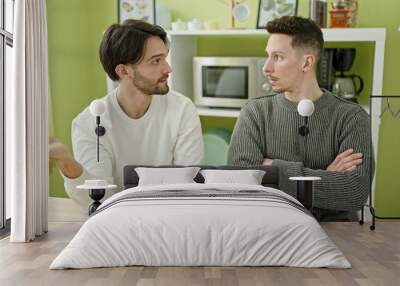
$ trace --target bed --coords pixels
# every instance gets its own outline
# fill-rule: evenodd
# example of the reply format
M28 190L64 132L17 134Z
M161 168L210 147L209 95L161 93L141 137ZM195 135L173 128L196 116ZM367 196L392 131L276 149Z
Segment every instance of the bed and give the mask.
M248 169L264 171L259 185L231 183L205 182L204 175L211 170L237 170L241 168L225 166L216 168L212 166L200 166L201 172L197 172L192 183L177 183L140 185L137 169L144 166L125 166L124 171L124 190L105 200L97 210L84 224L72 240L50 265L50 269L110 267L137 265L152 266L276 266L350 268L350 264L343 254L331 240L306 208L294 198L277 189L278 183L278 170L272 166L253 167ZM240 170L241 175L246 170Z

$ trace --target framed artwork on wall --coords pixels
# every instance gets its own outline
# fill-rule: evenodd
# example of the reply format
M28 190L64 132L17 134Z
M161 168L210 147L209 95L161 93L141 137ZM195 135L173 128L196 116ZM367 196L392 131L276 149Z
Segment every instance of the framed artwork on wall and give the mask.
M298 0L260 0L259 5L257 21L257 29L265 29L267 22L279 17L291 15L289 16L297 15L298 4Z
M118 14L119 24L128 19L143 20L152 24L156 23L155 22L155 0L118 0Z

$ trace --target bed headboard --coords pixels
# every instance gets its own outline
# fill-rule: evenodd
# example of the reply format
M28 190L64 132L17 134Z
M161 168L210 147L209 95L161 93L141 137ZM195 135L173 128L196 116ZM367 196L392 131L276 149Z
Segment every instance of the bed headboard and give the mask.
M278 188L279 184L279 172L278 167L274 166L253 166L249 167L227 166L215 166L199 165L195 165L203 169L213 169L230 170L253 169L262 170L266 171L262 181L262 185L268 187ZM124 178L123 176L124 189L135 187L138 185L139 178L135 170L136 167L158 167L162 168L169 167L178 168L184 166L170 166L172 165L164 166L134 165L128 165L124 167ZM204 179L199 171L194 180L198 183L204 183Z

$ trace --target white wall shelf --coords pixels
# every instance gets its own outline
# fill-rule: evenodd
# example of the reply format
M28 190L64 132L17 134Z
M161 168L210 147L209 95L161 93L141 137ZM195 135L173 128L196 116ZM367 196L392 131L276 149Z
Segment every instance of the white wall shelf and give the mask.
M367 42L380 41L385 39L385 28L330 28L328 29L322 29L325 41L335 41L340 42L345 41L365 41ZM226 30L210 30L188 31L168 31L168 33L171 37L180 36L265 36L265 38L268 34L266 30L262 29L230 29Z

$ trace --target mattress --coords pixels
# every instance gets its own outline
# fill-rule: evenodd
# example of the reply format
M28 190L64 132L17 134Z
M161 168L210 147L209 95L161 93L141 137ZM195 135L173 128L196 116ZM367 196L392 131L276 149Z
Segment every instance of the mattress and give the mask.
M138 265L151 266L276 266L311 267L350 268L350 263L327 235L312 215L294 198L277 189L262 186L231 184L205 184L193 183L187 184L141 186L128 189L116 194L105 201L99 208L82 226L75 236L50 265L51 269L106 267L114 267Z

